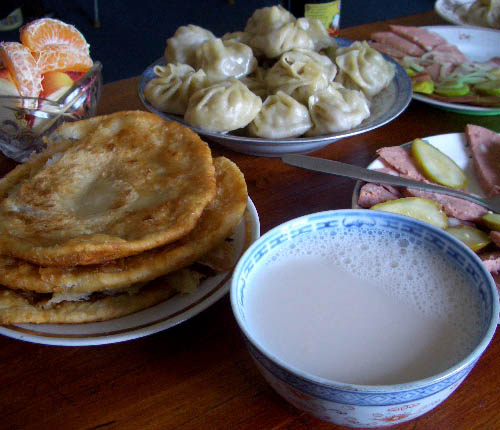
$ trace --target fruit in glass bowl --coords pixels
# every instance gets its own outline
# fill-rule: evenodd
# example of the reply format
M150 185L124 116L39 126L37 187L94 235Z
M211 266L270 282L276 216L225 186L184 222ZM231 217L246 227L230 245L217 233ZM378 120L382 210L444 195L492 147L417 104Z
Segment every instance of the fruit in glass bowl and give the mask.
M101 63L92 61L89 52L89 47L83 35L73 26L52 18L44 18L28 23L20 29L20 42L0 42L0 151L6 156L22 163L34 152L39 152L44 146L44 136L48 135L64 121L80 120L95 115L102 85Z

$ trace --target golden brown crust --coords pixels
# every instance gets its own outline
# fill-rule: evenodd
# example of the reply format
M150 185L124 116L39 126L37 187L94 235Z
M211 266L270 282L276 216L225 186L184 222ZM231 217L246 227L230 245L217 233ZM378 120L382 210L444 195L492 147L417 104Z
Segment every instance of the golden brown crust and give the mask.
M244 176L236 165L225 157L214 158L217 188L216 196L205 209L195 228L187 235L174 243L100 265L78 266L70 268L40 267L11 257L0 257L0 283L11 288L41 292L89 292L120 288L139 282L145 282L180 269L196 261L224 242L241 220L248 201L248 195ZM224 247L221 259L226 259L228 249ZM221 254L218 250L215 254Z
M0 252L38 264L50 266L68 266L94 264L131 255L175 241L193 229L203 210L215 194L214 168L209 147L195 133L175 122L168 122L151 113L133 111L114 114L66 124L59 128L44 152L16 168L0 181Z
M103 321L124 316L145 309L168 299L183 289L187 291L197 287L201 278L199 273L188 269L184 269L157 281L135 292L129 293L125 291L115 295L109 296L92 297L88 300L76 301L64 301L48 307L45 302L35 303L19 292L0 287L0 324L41 323L79 323Z
M226 240L218 246L202 256L196 262L211 268L217 272L224 272L229 270L235 265L235 261L233 241Z

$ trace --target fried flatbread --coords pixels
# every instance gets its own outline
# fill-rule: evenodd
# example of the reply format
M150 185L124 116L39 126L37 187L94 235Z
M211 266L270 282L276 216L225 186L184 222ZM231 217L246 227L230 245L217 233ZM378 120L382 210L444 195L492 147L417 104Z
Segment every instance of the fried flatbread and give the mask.
M0 181L0 253L42 265L53 266L69 266L94 264L139 253L177 240L193 229L205 207L215 196L214 168L210 148L197 134L175 122L166 121L154 114L131 110L62 125L51 138L46 150L23 165L18 166Z
M205 209L193 231L174 243L138 254L99 265L77 266L70 268L42 267L11 257L0 257L0 283L10 288L46 293L53 292L90 292L121 288L140 282L146 282L185 267L200 259L208 253L205 259L210 259L215 266L216 255L219 259L228 256L227 244L219 251L215 249L231 234L242 218L248 201L248 196L245 179L238 167L227 158L219 157L214 159L216 175L216 196ZM210 258L210 250L215 250ZM217 267L222 267L220 261Z
M218 272L223 272L231 269L235 264L234 248L233 243L230 239L226 240L218 246L202 256L197 260L197 262L210 268Z
M140 289L134 288L122 291L112 295L95 294L78 300L55 303L35 297L36 295L26 295L21 292L7 289L0 287L0 324L39 323L80 323L104 321L124 316L152 306L170 298L178 292L191 291L199 285L202 275L195 271L188 269L183 269L158 280Z

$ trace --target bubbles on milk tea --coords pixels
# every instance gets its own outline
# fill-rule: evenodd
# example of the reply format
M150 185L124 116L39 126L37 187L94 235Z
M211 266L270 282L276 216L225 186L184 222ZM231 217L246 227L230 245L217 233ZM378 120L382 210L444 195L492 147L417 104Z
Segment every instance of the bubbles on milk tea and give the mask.
M316 257L328 264L337 266L363 280L371 281L383 287L386 292L405 302L411 304L425 314L449 318L451 314L456 319L453 323L465 328L466 325L476 331L480 328L479 311L471 313L464 310L472 308L470 302L474 298L464 274L429 245L427 246L420 240L400 232L390 232L364 228L351 230L346 228L339 231L325 230L300 234L293 243L289 241L282 243L277 252L272 251L268 264L292 257Z

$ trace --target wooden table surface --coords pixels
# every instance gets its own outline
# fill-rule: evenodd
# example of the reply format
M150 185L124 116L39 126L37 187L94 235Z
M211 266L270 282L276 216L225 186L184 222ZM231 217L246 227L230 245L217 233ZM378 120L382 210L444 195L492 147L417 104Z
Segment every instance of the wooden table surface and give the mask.
M131 341L100 346L62 347L33 344L4 337L0 337L0 429L97 429L101 430L174 429L180 430L219 429L257 430L262 429L338 429L342 427L325 423L295 409L275 394L259 374L249 356L239 332L226 296L202 313L169 330ZM350 207L354 181L300 170L283 165L279 159L248 156L224 150L213 143L213 155L223 154L237 163L245 175L250 195L259 213L262 233L291 218L324 210ZM398 430L418 429L491 430L500 428L500 335L497 334L477 365L462 385L439 407L418 419L394 426ZM468 122L500 131L500 116L470 116L444 111L414 100L407 110L391 123L371 132L342 140L318 151L312 155L364 166L374 159L375 150L381 146L402 144L415 138L451 132L462 132ZM136 93L137 77L105 85L98 113L142 108ZM372 31L386 28L389 22L413 25L445 24L434 12L341 30L341 37L352 40L366 39ZM3 172L13 165L5 160L0 165Z

